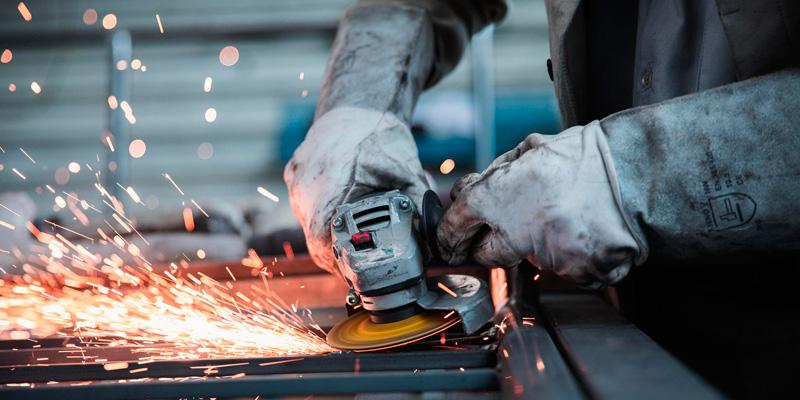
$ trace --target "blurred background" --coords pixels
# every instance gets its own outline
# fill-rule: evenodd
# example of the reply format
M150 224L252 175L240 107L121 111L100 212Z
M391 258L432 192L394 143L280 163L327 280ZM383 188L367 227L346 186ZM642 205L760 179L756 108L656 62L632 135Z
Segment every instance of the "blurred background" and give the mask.
M226 210L227 215L245 210L245 219L260 232L296 228L281 176L283 167L311 124L321 80L338 18L352 0L134 1L88 1L34 0L3 3L0 13L0 192L22 191L32 196L38 219L47 218L77 231L92 231L93 223L83 224L72 209L72 200L81 199L98 208L104 208L98 185L116 196L124 204L128 217L140 226L170 224L174 216L180 228L182 210L191 209L195 216ZM513 147L529 132L554 133L558 130L557 108L546 66L548 51L545 8L541 0L516 0L506 20L492 32L481 33L454 73L421 97L413 120L422 162L445 190L458 176L486 165L494 156ZM82 210L92 220L91 206Z

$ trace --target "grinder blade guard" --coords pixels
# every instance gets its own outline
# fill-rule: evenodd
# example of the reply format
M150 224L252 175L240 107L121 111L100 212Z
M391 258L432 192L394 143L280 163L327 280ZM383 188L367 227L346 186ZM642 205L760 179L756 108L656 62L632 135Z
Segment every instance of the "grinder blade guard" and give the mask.
M425 265L438 255L435 232L443 209L434 191L426 191L419 210L410 197L399 190L369 195L338 207L332 223L333 252L339 268L351 288L347 298L348 309L360 306L365 310L337 324L328 334L328 344L341 349L363 351L396 346L415 341L442 331L460 321L466 333L474 333L492 317L493 309L486 283L475 277L464 275L448 275L426 278Z

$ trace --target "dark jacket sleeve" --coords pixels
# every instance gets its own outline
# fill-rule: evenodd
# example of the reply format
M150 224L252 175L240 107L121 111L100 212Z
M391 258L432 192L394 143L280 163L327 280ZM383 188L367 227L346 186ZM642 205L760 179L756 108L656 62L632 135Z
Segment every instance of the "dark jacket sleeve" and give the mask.
M409 121L416 99L422 90L435 84L457 65L471 35L504 17L507 9L505 0L363 0L348 8L340 22L326 71L317 110L317 117L333 108L341 106L353 106L393 112L405 121Z
M800 146L800 69L789 69L651 105L623 111L600 121L606 135L618 177L623 207L636 233L646 238L651 254L681 258L701 256L732 256L754 251L800 251L800 202L796 199L800 189Z

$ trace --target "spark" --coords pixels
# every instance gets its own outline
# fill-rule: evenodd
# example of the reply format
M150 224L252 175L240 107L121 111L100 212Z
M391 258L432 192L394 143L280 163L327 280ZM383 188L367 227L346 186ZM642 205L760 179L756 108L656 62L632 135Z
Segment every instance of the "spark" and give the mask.
M458 295L452 290L441 282L437 282L437 286L444 291L453 297L458 297Z
M20 177L21 179L26 180L27 178L19 171L15 168L12 167L12 171Z
M196 253L197 257L200 259L205 259L206 257L206 252L202 249L198 249Z
M11 62L13 58L13 54L11 50L9 49L5 49L0 56L0 63L5 64Z
M297 358L295 359L281 360L277 361L261 363L257 364L260 366L269 366L281 364L296 362L304 360L304 358Z
M130 65L133 70L138 70L141 68L142 64L141 60L139 59L133 59Z
M54 202L55 200L56 205L63 209L64 208L67 206L66 201L60 196L56 196Z
M305 76L305 73L304 72L300 72L298 78L300 80L304 80Z
M455 310L451 310L450 312L443 317L443 319L447 319L452 316L455 312Z
M21 217L21 215L8 207L1 203L0 202L0 207L1 207L13 214L17 216L17 217Z
M64 230L78 236L90 241L94 242L95 239L89 237L76 231L70 229L46 219L42 221L53 226Z
M156 13L155 15L160 34L164 34L164 31L161 19L159 14Z
M115 96L114 95L110 95L109 97L108 95L107 102L108 104L110 109L114 110L117 109L118 105L118 102Z
M42 90L41 87L38 82L34 81L32 81L30 87L34 94L40 94Z
M169 174L165 173L163 175L176 189L182 196L185 195L183 191L180 188L170 176Z
M445 175L450 174L448 173L452 172L455 167L455 161L451 159L445 159L441 164L439 168L440 172Z
M286 241L284 241L282 245L285 254L288 261L289 260L290 261L294 259L294 252L290 242Z
M79 173L81 169L81 167L79 163L73 161L73 162L68 163L67 169L72 173L75 174Z
M129 373L133 374L138 373L149 371L147 367L142 367L144 368L139 368L130 370Z
M9 83L8 88L9 92L13 92L12 93L16 91L16 85L13 83Z
M217 116L217 112L215 108L211 107L205 111L204 116L205 120L209 123L213 123L216 120Z
M36 162L24 149L20 147L19 150L34 164L36 164Z
M141 158L146 152L146 145L144 141L140 139L136 139L131 142L129 146L129 154L134 158Z
M103 365L103 369L107 371L119 370L123 369L127 369L130 365L126 362L116 362L112 363L107 363Z
M104 29L109 30L113 29L116 27L117 23L117 17L113 14L108 14L103 17L102 21L102 25Z
M194 231L195 227L194 219L193 218L193 214L190 208L186 207L185 209L184 207L182 214L184 222L185 229L188 233Z
M2 220L0 220L0 226L3 227L4 227L10 230L15 230L15 226L14 225L9 223Z
M220 62L225 66L228 67L235 65L239 59L239 53L238 49L234 46L226 46L220 50L219 57Z
M96 10L91 8L87 9L86 9L82 17L84 24L88 25L92 25L96 23L97 21L98 15Z
M212 86L213 80L211 76L205 78L203 88L204 92L208 93L212 90Z
M534 281L538 281L540 278L540 274L537 273L533 278Z
M203 160L208 160L213 156L214 152L214 146L210 143L205 142L198 145L197 152L198 157Z
M116 64L116 66L117 70L122 71L123 71L128 68L128 64L126 60L118 60Z
M279 198L275 195L266 189L260 186L257 187L257 192L263 196L275 202L279 202Z
M209 214L205 212L205 211L193 198L191 201L203 215L207 218L209 217Z
M30 12L24 2L20 2L17 7L18 10L25 21L28 22L32 20L32 16Z
M115 150L115 149L111 140L111 138L110 136L106 136L105 138L108 146L111 152L114 152Z

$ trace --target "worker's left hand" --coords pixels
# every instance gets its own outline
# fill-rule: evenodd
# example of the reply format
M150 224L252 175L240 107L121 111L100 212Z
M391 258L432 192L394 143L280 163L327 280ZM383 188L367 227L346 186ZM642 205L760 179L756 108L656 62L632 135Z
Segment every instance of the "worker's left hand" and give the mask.
M454 203L446 212L438 229L438 239L443 258L451 264L458 264L470 257L483 265L509 267L517 265L523 258L530 258L536 265L573 279L580 284L595 287L619 282L633 265L643 243L634 237L620 207L619 187L605 136L598 121L584 127L576 126L554 136L532 134L514 149L500 156L483 173L466 175L453 188Z

